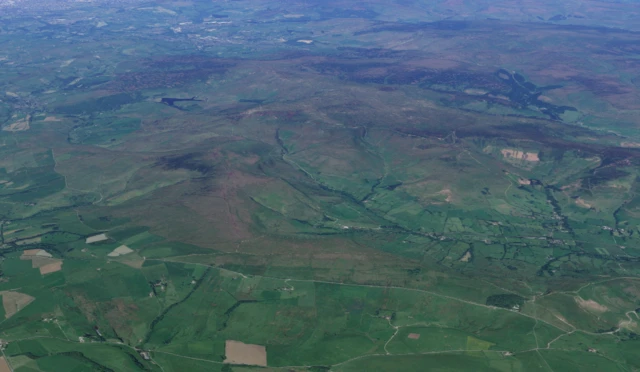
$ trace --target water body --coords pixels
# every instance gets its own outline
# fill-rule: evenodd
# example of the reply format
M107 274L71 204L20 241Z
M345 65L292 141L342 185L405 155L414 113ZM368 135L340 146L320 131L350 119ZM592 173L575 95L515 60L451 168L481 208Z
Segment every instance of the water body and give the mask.
M196 99L196 96L195 96L191 98L167 98L169 97L162 98L160 102L163 104L179 109L180 110L184 110L180 107L175 105L175 102L191 101L195 101L200 102L203 100Z

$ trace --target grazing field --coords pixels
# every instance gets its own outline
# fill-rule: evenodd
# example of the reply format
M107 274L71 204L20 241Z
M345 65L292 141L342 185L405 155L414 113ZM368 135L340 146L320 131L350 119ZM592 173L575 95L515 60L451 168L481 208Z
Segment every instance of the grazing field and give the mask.
M98 234L100 235L96 235L89 237L86 238L86 243L89 244L103 241L108 240L108 238L106 234Z
M0 294L2 297L2 301L4 309L4 314L7 319L11 317L35 300L35 298L26 294L12 291L2 291Z
M54 262L48 263L39 267L39 268L41 275L43 275L59 271L62 269L62 261L56 261L58 262Z
M7 363L6 359L4 357L0 357L0 372L12 372L11 368L10 367Z
M109 257L116 257L124 255L131 253L135 252L134 251L128 247L124 245L121 245L108 254L106 255Z
M86 2L25 0L0 2L0 270L0 349L0 371L109 371L194 372L303 371L637 371L640 365L640 72L638 40L640 14L635 3L620 1L397 1L166 1Z
M225 346L225 353L226 357L224 362L231 364L266 366L267 364L267 354L264 346L247 344L237 341L227 340Z

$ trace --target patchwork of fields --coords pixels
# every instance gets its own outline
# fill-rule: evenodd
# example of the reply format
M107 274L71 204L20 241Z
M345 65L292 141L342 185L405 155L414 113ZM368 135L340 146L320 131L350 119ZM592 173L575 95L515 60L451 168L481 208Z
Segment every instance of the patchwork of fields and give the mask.
M524 2L517 7L509 3L372 1L357 6L347 1L129 2L125 4L58 2L34 15L30 0L17 7L0 1L0 223L0 371L28 372L43 371L426 371L635 371L640 369L640 145L637 8L623 2Z

